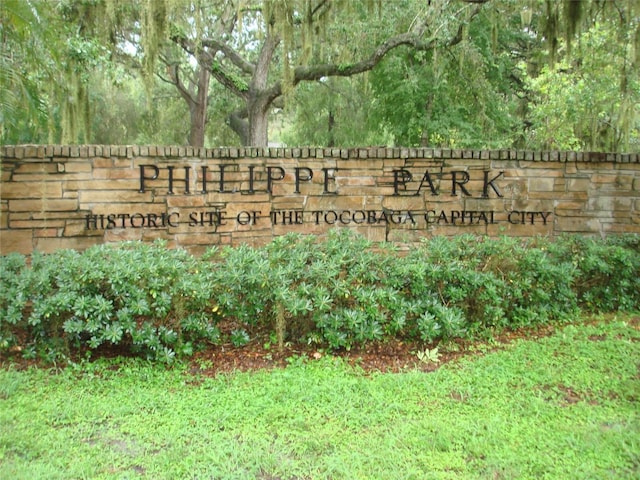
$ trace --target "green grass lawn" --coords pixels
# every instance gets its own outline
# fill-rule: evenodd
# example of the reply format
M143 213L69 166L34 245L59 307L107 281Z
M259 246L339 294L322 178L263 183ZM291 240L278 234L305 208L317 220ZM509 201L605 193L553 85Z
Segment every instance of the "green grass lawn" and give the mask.
M227 374L212 378L193 376L186 367L169 369L137 360L86 363L57 372L41 369L17 370L6 364L0 371L0 479L220 479L224 478L245 479L485 479L619 479L640 477L640 329L637 315L612 318L583 325L567 325L550 337L534 341L519 340L498 351L447 364L434 372L366 373L328 356L317 360L294 359L286 369Z

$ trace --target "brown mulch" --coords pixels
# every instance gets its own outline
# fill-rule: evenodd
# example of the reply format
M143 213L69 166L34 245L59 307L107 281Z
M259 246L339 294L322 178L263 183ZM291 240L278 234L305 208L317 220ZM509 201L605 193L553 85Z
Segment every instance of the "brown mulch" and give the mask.
M445 364L470 355L480 355L500 349L519 339L535 339L549 336L555 332L558 327L553 325L546 325L533 328L524 328L513 331L505 331L493 336L490 342L463 340L459 339L442 345L426 345L422 343L393 340L376 342L346 350L330 352L304 344L287 343L280 351L277 345L267 345L268 335L259 335L248 344L241 347L235 347L229 343L212 346L196 353L188 359L190 372L197 375L214 376L221 373L266 369L283 368L293 361L299 360L312 362L328 355L342 358L366 372L399 372L410 369L433 371ZM7 354L0 354L0 366L10 363L17 368L25 368L39 363L32 360L24 360L18 349ZM93 353L92 358L103 357L132 356L115 348L104 348ZM416 353L438 347L437 361L421 360ZM635 329L640 323L640 317L633 317L631 322Z
M327 355L342 358L366 372L399 372L410 369L426 371L434 371L442 365L470 355L478 355L503 348L517 339L534 339L549 336L555 332L556 327L547 325L533 329L531 328L503 332L493 337L490 343L478 341L458 340L440 345L426 345L422 343L393 340L376 342L346 350L327 352L312 346L287 344L280 351L276 345L266 348L258 339L242 347L235 347L230 344L217 346L195 354L190 360L192 373L211 376L221 373L236 371L249 371L263 369L283 368L296 359L307 361L317 360ZM438 347L438 362L418 359L417 352Z
M478 340L466 340L458 339L446 344L425 345L424 343L393 340L374 342L361 347L355 347L348 351L326 352L309 345L286 344L281 351L275 345L265 349L266 334L241 347L235 347L230 344L215 346L195 354L190 360L192 373L209 376L234 371L249 371L263 369L284 368L293 360L302 358L306 361L315 361L326 355L342 358L366 372L399 372L409 369L415 369L428 372L436 370L441 366L467 356L482 355L491 351L499 350L520 339L533 340L550 336L556 332L563 325L543 325L531 328L522 328L515 330L506 330L493 336L490 342ZM418 358L417 352L438 347L438 362L423 361ZM640 316L635 316L629 320L633 328L640 328ZM585 323L596 323L600 320L592 319Z

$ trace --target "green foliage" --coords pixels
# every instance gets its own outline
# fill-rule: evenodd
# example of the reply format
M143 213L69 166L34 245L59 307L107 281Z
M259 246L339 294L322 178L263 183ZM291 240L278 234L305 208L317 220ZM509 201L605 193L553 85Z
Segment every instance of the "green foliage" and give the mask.
M3 0L0 5L0 142L7 144L32 143L181 144L197 141L188 132L203 129L208 146L247 143L248 120L260 116L259 126L266 125L268 112L284 120L269 132L273 139L290 144L330 146L391 145L469 148L573 149L591 151L639 151L640 123L636 107L640 98L638 1L610 1L492 0L488 2L401 0L394 2L317 2L305 0L278 2L151 0L128 2L113 0ZM369 73L352 74L351 69L367 60ZM421 48L402 42L413 33L423 43ZM382 46L399 42L378 64ZM198 76L201 68L209 68L211 79ZM275 49L264 48L278 35ZM264 63L256 69L259 52Z
M455 148L510 148L597 151L638 151L640 126L637 110L639 94L639 67L638 2L566 1L532 0L526 3L507 0L493 0L483 4L482 12L461 28L459 41L448 44L444 39L452 37L462 13L461 2L432 2L416 11L414 2L404 1L402 7L380 10L380 25L374 19L361 26L355 14L347 24L351 35L363 45L372 44L373 32L382 25L397 25L408 32L426 16L433 48L423 51L399 48L388 55L367 77L366 86L324 79L317 85L300 88L293 100L294 122L283 138L289 143L350 146L355 144L425 146ZM336 28L334 38L339 38L340 30Z
M41 36L33 31L40 32L40 13L34 4L18 0L4 0L0 4L0 92L0 143L28 141L34 132L46 132L47 117L45 105L40 87L41 77L34 71L46 55L42 55L44 42Z
M530 117L532 123L528 142L533 147L545 149L611 151L625 151L636 150L640 137L640 117L628 108L629 104L637 104L640 99L640 83L636 75L621 80L625 85L622 91L619 82L610 81L624 71L629 60L625 46L616 45L616 25L595 25L583 37L583 43L579 58L572 63L566 61L551 67L544 67L539 75L533 78L523 75L532 99Z
M230 338L232 345L236 347L240 347L245 345L249 343L250 339L249 334L243 329L236 329L231 332Z
M491 26L486 23L472 29L473 35L465 43L443 51L435 49L428 52L410 52L391 56L383 61L370 77L375 101L369 122L376 122L393 136L393 143L397 145L445 147L450 148L504 148L513 144L518 121L516 117L517 98L507 92L513 89L512 79L504 74L510 68L508 56L494 52L486 45Z
M527 242L504 237L499 240L463 235L452 239L437 238L424 242L420 248L410 254L411 261L425 266L420 287L436 293L445 307L458 309L462 314L466 328L474 332L495 328L515 327L557 320L576 312L577 302L572 287L574 276L571 264L560 258L552 258L548 255L546 242L542 240Z
M194 342L217 341L219 335L210 306L210 293L212 286L198 260L179 250L167 250L163 244L124 244L118 247L101 246L92 248L82 253L66 249L51 255L33 254L29 268L24 267L24 260L15 255L3 258L2 267L3 294L0 298L0 333L2 344L6 348L20 340L26 354L55 358L79 350L95 350L104 345L118 346L123 353L131 352L156 360L171 362L176 354L190 354Z
M570 258L576 270L575 290L581 306L586 309L596 311L632 310L640 305L640 238L636 235L624 235L616 237L610 237L604 240L580 237L571 237L554 246L559 249L558 255L565 255Z
M315 479L391 479L406 478L471 480L500 478L519 479L637 479L640 462L640 422L638 418L640 338L637 314L584 318L541 339L521 339L444 365L429 375L410 366L401 373L365 372L330 354L317 360L303 356L291 357L287 368L220 374L212 377L190 372L188 368L160 368L138 359L115 359L81 362L64 369L14 368L5 364L0 369L0 477L14 480L119 479ZM443 346L418 351L414 362L436 363ZM204 368L212 368L206 361L194 362Z
M21 254L2 257L0 273L0 350L22 349L26 355L39 355L52 361L71 352L92 351L108 346L163 362L191 353L203 342L219 342L223 337L217 325L222 318L233 326L228 339L237 347L266 332L282 347L285 341L314 343L332 349L347 349L374 341L394 338L431 344L455 338L490 335L497 330L561 321L576 315L581 308L596 312L629 311L640 308L640 238L636 235L613 237L602 240L581 237L522 239L507 238L494 239L467 235L426 239L405 255L397 254L390 245L375 245L346 229L333 231L325 238L288 234L258 249L246 245L211 250L199 259L181 250L169 250L162 244L125 243L119 246L98 246L81 253L65 250L49 255L33 254L29 265Z
M632 105L637 105L640 100L640 91L638 51L638 5L634 2L627 4L628 10L608 10L613 4L607 4L597 17L597 21L587 24L572 49L565 41L556 39L559 55L562 50L565 54L556 62L552 62L532 74L524 67L524 62L520 62L520 74L530 99L528 116L531 126L527 133L527 144L537 149L604 151L637 151L640 140L640 118Z
M313 145L329 147L337 146L342 147L369 145L391 145L395 140L378 122L375 109L379 101L372 93L369 73L365 75L345 78L331 78L315 83L301 83L290 96L281 133L274 128L271 134L274 140L279 139L288 145Z

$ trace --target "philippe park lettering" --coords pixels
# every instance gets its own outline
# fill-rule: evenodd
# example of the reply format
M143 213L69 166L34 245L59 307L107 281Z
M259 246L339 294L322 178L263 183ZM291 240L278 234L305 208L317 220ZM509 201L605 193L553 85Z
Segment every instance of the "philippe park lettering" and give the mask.
M311 181L320 174L323 186L323 194L336 194L335 185L337 168L322 168L319 172L307 167L295 167L291 173L281 166L267 166L259 169L254 165L250 165L243 171L239 171L236 165L220 164L215 169L205 165L197 169L189 165L177 167L173 166L161 167L148 164L139 166L139 192L144 194L150 187L166 186L168 195L215 192L220 193L238 193L253 194L261 192L273 193L274 185L288 178L292 179L295 187L294 193L301 193L301 186ZM423 191L435 196L441 195L441 188L449 188L452 196L460 195L473 196L469 190L470 174L463 170L456 170L446 173L433 174L426 169L418 178L408 169L397 169L393 172L393 196L420 195ZM479 196L487 199L492 191L498 198L503 196L496 182L505 173L501 171L496 174L484 170L482 181L482 191ZM245 186L242 191L237 188L239 173ZM229 177L235 175L235 181Z
M191 193L192 166L177 167L171 166L162 168L155 165L139 165L140 193L144 193L149 187L149 182L156 181L164 181L169 195L180 193L187 194ZM215 192L220 193L238 193L237 189L230 187L229 173L238 173L230 169L235 165L222 164L216 169L211 169L207 166L200 166L195 183L195 193ZM240 193L253 194L260 191L266 191L272 193L274 184L285 179L288 172L281 166L267 166L264 171L256 171L256 165L249 165L243 175L243 180L248 182L248 187ZM307 167L295 167L293 174L295 186L295 193L300 193L300 187L302 182L311 182L317 173ZM336 168L322 168L321 172L325 194L335 193L331 188L331 184L335 179ZM176 170L180 170L184 173L177 179ZM259 190L258 186L264 189Z
M410 190L409 183L414 181L414 176L409 170L403 169L393 170L393 182L394 196L407 195L419 195L424 189L428 189L433 196L439 196L440 190L435 186L433 177L426 169L417 187L412 191ZM466 171L461 170L449 172L450 179L451 195L457 196L459 192L467 196L473 196L466 187L471 179L470 174ZM504 171L500 171L497 175L490 176L490 171L483 171L483 185L481 197L488 198L490 189L499 197L504 197L494 182L504 175ZM440 174L440 187L445 179Z

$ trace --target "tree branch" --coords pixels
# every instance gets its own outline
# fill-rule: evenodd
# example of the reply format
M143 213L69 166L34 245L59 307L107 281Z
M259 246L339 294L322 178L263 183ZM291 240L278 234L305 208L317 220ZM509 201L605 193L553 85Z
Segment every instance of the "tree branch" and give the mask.
M320 10L325 6L328 10L331 6L331 1L329 0L321 0L312 10L310 13L310 17L312 17Z
M198 59L198 63L204 68L208 69L213 77L226 88L239 98L247 99L247 92L232 74L223 69L219 62L215 61L216 50L211 51L202 49L197 52L194 43L183 36L174 35L170 38L188 53L194 56Z
M192 92L187 89L183 83L180 78L178 65L167 62L161 55L160 58L166 66L166 69L169 79L164 78L162 75L158 74L158 76L161 80L171 84L175 86L182 97L186 100L189 105L195 101Z
M269 67L275 51L280 42L280 39L278 35L270 33L265 40L261 49L251 81L250 88L259 90L263 90L265 88L268 78Z
M252 75L256 69L255 65L244 59L241 55L228 45L213 39L206 39L201 42L203 47L211 48L224 54L225 58L229 59L235 66L245 73ZM194 49L193 44L190 44L191 49ZM183 44L183 48L185 48Z
M210 54L203 52L198 61L202 67L207 69L216 80L235 95L246 101L248 93L248 88L243 88L243 85L232 75L222 68L222 67Z
M418 33L408 32L389 38L384 42L366 59L350 64L326 64L310 66L299 66L294 69L293 82L295 86L302 81L312 81L319 80L324 77L335 76L341 76L346 77L372 70L391 51L401 46L412 46L414 49L424 51L433 49L437 42L433 36L425 41ZM278 81L264 92L269 104L282 95L282 82ZM444 43L443 47L451 47L461 42L464 28L461 22L455 35ZM468 20L469 22L481 11L481 4L474 8ZM463 0L469 3L484 3L490 0L479 1Z
M419 50L428 50L434 47L435 41L431 40L427 42L422 41L418 36L412 33L406 33L398 35L387 40L376 49L373 54L364 60L355 63L342 65L340 64L326 64L311 66L300 66L295 68L294 73L294 83L307 80L318 80L323 77L330 76L352 76L373 69L389 52L398 47L404 45L410 45Z

